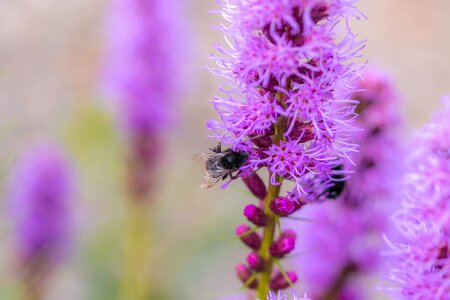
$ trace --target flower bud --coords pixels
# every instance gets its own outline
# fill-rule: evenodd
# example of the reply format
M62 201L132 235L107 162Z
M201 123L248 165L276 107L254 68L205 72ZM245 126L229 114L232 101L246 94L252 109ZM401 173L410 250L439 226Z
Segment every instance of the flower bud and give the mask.
M247 257L247 261L250 267L250 268L256 272L260 272L264 271L265 265L265 263L263 259L259 254L255 252L251 252Z
M284 257L285 255L289 253L295 248L296 234L291 230L285 230L280 236L277 241L276 241L271 245L270 250L270 254L275 257L280 258Z
M291 200L285 197L280 197L273 200L270 205L270 210L271 208L272 212L280 216L287 216L293 213L299 209L305 204L304 202Z
M264 183L257 173L254 172L250 175L242 178L243 181L254 196L263 201L267 194L267 190L265 185Z
M252 230L251 229L250 227L244 224L242 224L237 227L235 231L236 235L238 235L240 238L242 242L252 249L257 250L260 248L261 244L261 239L259 235L257 233L253 232L247 233Z
M265 226L267 223L267 217L261 208L258 207L252 204L248 205L244 208L244 214L249 221L257 226Z
M280 290L288 288L290 284L294 284L298 279L297 275L293 272L286 272L286 276L289 278L289 282L288 279L287 281L284 275L280 272L278 272L271 280L270 285L270 289L274 291Z
M235 267L236 274L239 279L245 284L247 284L247 287L252 289L256 289L258 285L256 278L252 280L249 282L247 281L251 278L252 274L251 270L245 265L244 264L240 264Z

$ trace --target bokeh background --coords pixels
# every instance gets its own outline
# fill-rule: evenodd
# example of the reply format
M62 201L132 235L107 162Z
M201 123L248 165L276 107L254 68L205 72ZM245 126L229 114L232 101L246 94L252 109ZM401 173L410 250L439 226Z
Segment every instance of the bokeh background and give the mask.
M0 299L15 299L19 287L15 276L14 247L5 189L9 171L19 156L31 145L42 140L58 140L75 159L79 181L75 215L77 220L73 248L67 260L53 275L47 299L115 299L121 271L123 225L125 217L123 190L123 139L99 90L99 77L105 41L104 28L105 10L108 0L0 0L0 148L2 197L0 201ZM153 300L182 299L189 300L210 299L239 289L240 285L234 276L233 265L245 257L245 248L233 239L234 227L243 221L242 208L251 198L239 183L225 192L218 187L206 190L199 189L203 171L190 158L192 154L204 151L216 142L206 137L205 122L215 115L209 101L220 81L205 69L214 42L222 41L222 35L210 27L220 23L219 16L208 12L218 8L214 0L181 0L189 39L188 59L184 66L187 75L180 101L178 122L164 138L167 146L154 206L152 248L153 253L152 274ZM353 30L368 40L364 59L390 72L403 96L402 111L406 119L405 141L412 129L422 126L439 107L440 97L450 91L450 0L362 0L358 6L369 19L354 24Z

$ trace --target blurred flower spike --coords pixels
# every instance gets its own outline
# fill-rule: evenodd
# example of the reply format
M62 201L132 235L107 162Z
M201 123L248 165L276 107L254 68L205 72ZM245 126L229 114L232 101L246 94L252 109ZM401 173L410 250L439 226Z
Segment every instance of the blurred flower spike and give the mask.
M389 244L392 249L392 268L389 276L400 286L398 293L404 299L447 299L450 294L449 278L450 274L450 253L449 249L450 239L450 180L450 98L446 97L444 101L444 109L432 121L419 131L414 142L414 149L407 161L404 192L402 207L393 217L397 225L399 236L391 238Z
M44 287L47 275L52 269L64 256L67 252L71 237L71 225L73 214L74 178L72 168L68 159L62 151L55 145L46 144L34 147L20 159L13 171L10 183L10 200L12 217L15 224L15 237L17 241L17 255L22 269L21 274L28 293L41 294Z
M349 164L342 167L355 170L351 177L342 181L343 190L333 203L314 208L308 217L318 221L307 225L300 234L304 237L305 245L314 249L298 263L304 267L304 275L313 298L328 299L342 298L349 299L362 299L367 292L362 281L378 271L381 263L379 253L384 245L381 235L387 231L389 217L398 201L400 194L399 189L403 166L401 156L398 127L400 119L398 111L399 97L391 79L383 72L368 68L357 82L358 91L351 96L360 102L357 108L360 115L356 122L362 130L355 135L354 142L360 145L359 152L352 155L355 166Z
M181 5L180 1L156 0L111 0L107 16L107 38L103 77L103 85L106 96L116 101L115 108L128 143L129 185L130 193L135 200L144 201L157 182L157 173L158 162L164 152L162 142L164 134L176 120L178 101L184 88L182 72L187 50L184 35L185 28L182 24Z

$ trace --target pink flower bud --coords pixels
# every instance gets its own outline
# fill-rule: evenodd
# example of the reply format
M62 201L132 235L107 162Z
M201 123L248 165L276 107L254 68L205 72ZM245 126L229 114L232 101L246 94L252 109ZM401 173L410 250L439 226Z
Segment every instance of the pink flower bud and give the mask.
M266 187L264 183L257 173L253 173L250 175L242 178L243 181L246 185L252 194L262 201L267 196L267 191Z
M261 240L260 236L256 233L255 232L247 233L252 230L251 229L250 227L244 224L242 224L237 227L235 231L236 235L240 236L241 241L249 247L255 250L259 249L261 245Z
M248 205L244 208L244 214L249 221L257 226L265 226L267 223L267 217L261 208L258 207L252 204Z
M278 272L272 279L270 283L270 289L274 291L285 289L289 287L291 283L295 283L298 279L297 275L293 272L286 272L286 274L289 279L289 281L287 281L284 275L280 272Z
M256 278L249 282L248 281L251 277L252 276L252 272L247 266L243 264L240 264L235 267L236 274L239 279L245 284L247 284L247 287L252 289L256 289L258 285Z
M259 254L255 252L251 252L247 257L247 261L251 269L255 271L256 272L261 272L263 271L265 267L265 263L263 259Z
M294 201L284 197L280 197L273 200L270 205L271 211L280 216L287 216L293 213L302 207L305 203L300 201Z
M270 254L275 257L280 258L284 257L285 255L289 253L295 248L296 234L291 230L285 230L280 236L277 241L276 241L271 245L270 250Z

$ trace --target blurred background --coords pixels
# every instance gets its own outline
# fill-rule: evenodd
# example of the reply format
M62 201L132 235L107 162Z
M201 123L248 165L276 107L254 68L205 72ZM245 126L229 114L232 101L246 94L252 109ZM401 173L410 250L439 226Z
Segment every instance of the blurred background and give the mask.
M38 141L51 139L60 142L75 160L78 191L75 204L76 227L73 247L67 260L53 273L47 299L109 299L115 299L121 272L123 224L125 220L125 203L123 195L123 140L104 98L99 91L99 78L105 43L104 18L108 0L0 0L0 145L2 198L0 204L0 299L16 299L19 290L14 256L15 252L5 188L10 169L25 150ZM183 88L176 125L164 136L166 147L152 214L152 299L208 299L240 289L240 284L234 274L233 265L246 257L245 247L233 239L234 227L243 221L242 208L251 198L240 183L223 192L218 186L207 190L199 189L203 170L190 159L192 154L204 151L216 142L207 138L205 122L216 115L207 99L212 97L221 81L206 70L213 43L223 41L221 33L211 28L220 22L219 16L208 12L218 8L214 0L184 0L182 4L190 48L185 67L187 82ZM358 7L369 19L354 24L352 30L368 41L364 54L368 62L390 72L403 96L402 108L407 124L405 135L424 124L439 107L440 97L450 91L450 1L446 0L362 0Z

